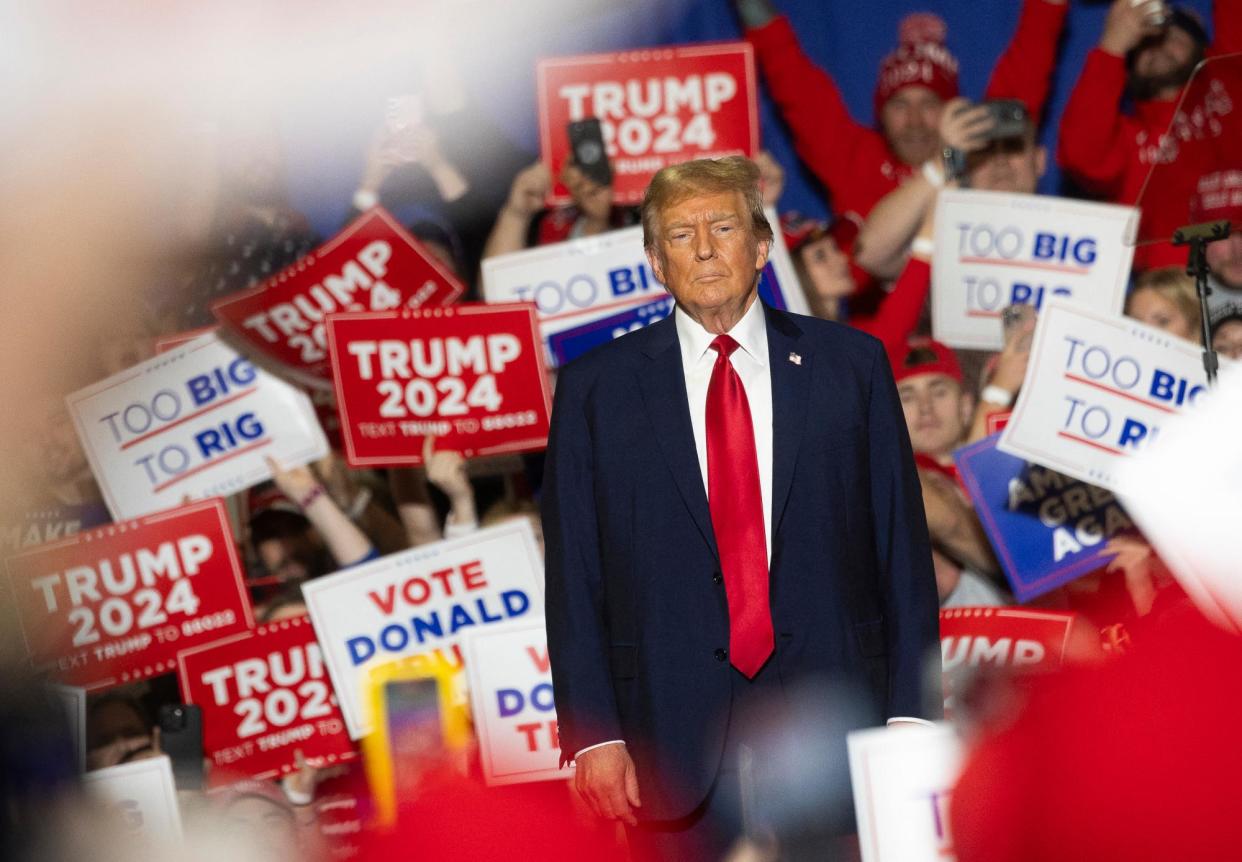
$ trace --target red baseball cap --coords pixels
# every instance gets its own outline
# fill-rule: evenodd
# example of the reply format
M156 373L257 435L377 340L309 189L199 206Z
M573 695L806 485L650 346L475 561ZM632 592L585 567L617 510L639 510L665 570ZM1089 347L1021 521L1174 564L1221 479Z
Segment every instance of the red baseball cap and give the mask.
M943 374L961 384L964 378L960 365L954 351L946 345L927 337L915 337L908 340L905 351L895 356L890 356L895 381L899 383L913 377L926 374Z

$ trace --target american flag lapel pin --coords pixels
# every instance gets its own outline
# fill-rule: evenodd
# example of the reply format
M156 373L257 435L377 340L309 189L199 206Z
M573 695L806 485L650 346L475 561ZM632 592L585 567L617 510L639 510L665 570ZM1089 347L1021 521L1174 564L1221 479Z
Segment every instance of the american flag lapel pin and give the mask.
M795 352L791 352L788 357L790 362L796 365L801 365L802 361L801 355Z

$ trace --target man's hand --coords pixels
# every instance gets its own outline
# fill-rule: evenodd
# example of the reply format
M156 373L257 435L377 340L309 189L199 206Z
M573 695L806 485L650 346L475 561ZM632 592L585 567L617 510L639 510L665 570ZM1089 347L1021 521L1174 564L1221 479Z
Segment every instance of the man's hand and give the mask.
M1161 33L1161 27L1157 22L1167 19L1169 11L1162 0L1114 0L1107 16L1099 46L1104 51L1115 56L1123 57L1146 37Z
M599 746L584 753L576 761L575 788L591 807L598 816L609 819L619 819L631 826L638 824L633 809L641 807L638 784L634 764L623 742Z
M549 171L541 161L524 169L517 174L512 184L509 197L505 206L506 211L526 219L531 218L543 208L545 198L551 187L551 179Z
M990 383L1011 393L1016 393L1023 383L1028 365L1036 318L1034 311L1030 306L1021 306L1024 312L1017 323L1009 328L1005 334L1005 344L1000 354Z
M429 436L424 439L423 456L427 479L444 493L451 503L455 504L463 498L473 496L473 490L469 480L466 468L466 460L459 451L447 450L435 450L435 437Z
M964 152L972 152L983 148L988 142L987 134L991 131L995 123L987 107L983 105L973 105L968 99L956 98L947 103L941 115L939 133L943 145Z

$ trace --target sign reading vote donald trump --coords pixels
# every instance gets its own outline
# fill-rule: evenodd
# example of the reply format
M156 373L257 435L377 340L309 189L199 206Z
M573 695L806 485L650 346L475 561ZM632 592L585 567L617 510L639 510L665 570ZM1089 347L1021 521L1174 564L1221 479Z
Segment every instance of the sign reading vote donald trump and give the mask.
M635 226L595 236L542 246L483 260L482 269L484 296L489 303L533 302L538 312L540 328L553 363L559 367L595 347L669 316L674 308L670 296L652 272L643 247L642 227ZM760 299L777 309L806 314L808 305L779 228L779 215L770 208L765 212L775 234L759 284Z
M574 769L560 769L560 746L544 620L536 619L528 622L481 629L467 636L464 648L475 730L478 736L484 777L488 785L497 785L571 778Z
M1196 345L1128 318L1090 311L1061 300L1053 300L1041 312L1034 335L1031 359L1012 417L1001 435L999 450L1116 492L1119 464L1158 436L1164 421L1190 408L1207 390L1201 352Z
M1133 237L1139 215L1136 208L1036 195L1023 195L987 191L947 189L939 193L936 216L936 245L933 270L932 323L934 338L956 348L997 350L1005 346L1000 312L1009 305L1027 304L1039 309L1051 297L1069 298L1087 309L1115 313L1121 312L1133 253Z
M303 592L351 737L357 739L370 731L363 706L362 678L371 666L422 653L457 651L465 634L514 619L542 618L543 563L529 521L521 520L498 525L459 539L447 540L398 553L304 584Z
M542 60L537 64L541 157L556 178L571 155L567 124L595 117L600 120L605 145L614 173L614 198L618 204L638 204L652 175L667 165L692 159L742 155L752 156L758 151L759 133L753 52L746 42L681 46ZM552 203L569 202L568 191L558 183L552 193Z
M547 377L533 304L523 303L499 305L471 304L451 307L329 316L328 337L347 458L351 466L421 464L424 437L434 436L440 448L459 451L468 457L537 450L546 446L550 406Z
M176 505L185 499L232 494L272 477L264 458L269 455L286 468L303 464L327 455L327 444L307 395L274 376L263 371L210 333L67 396L69 410L107 506L116 520L134 518Z

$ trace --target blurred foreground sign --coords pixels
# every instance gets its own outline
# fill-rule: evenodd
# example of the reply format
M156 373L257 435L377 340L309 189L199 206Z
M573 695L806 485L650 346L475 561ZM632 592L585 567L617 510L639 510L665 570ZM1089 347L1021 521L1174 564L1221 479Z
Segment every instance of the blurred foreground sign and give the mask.
M1242 521L1242 498L1239 494L1242 460L1237 437L1242 424L1242 368L1233 364L1221 370L1217 385L1191 413L1170 418L1160 438L1151 447L1128 461L1121 469L1117 491L1134 520L1200 610L1220 626L1242 634L1242 578L1239 565L1239 538Z
M753 50L746 42L680 46L541 60L537 63L541 158L556 179L571 155L567 124L594 117L601 121L605 146L613 169L614 201L622 205L638 204L651 177L663 167L682 161L737 155L754 156L760 147ZM571 200L567 190L557 181L550 202L563 205Z
M951 793L963 761L962 745L951 725L941 723L931 727L883 727L851 732L847 738L852 786L863 862L945 862L954 858L952 837L949 833L948 809Z
M170 760L164 755L85 773L81 780L87 793L105 805L126 834L159 843L181 841L182 828Z

